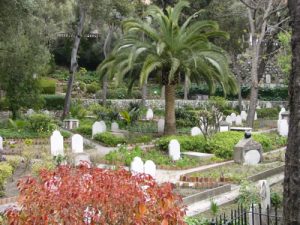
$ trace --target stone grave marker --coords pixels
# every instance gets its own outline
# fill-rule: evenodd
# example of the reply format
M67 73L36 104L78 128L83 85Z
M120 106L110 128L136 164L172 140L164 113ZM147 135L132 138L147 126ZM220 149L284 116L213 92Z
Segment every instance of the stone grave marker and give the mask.
M202 134L201 129L198 127L193 127L191 130L191 136L195 136L200 135Z
M77 134L76 134L72 136L71 144L72 152L73 153L82 153L83 151L83 137L81 135Z
M279 118L277 119L281 120L282 118L281 114L287 111L286 110L284 107L282 107L279 113Z
M174 139L170 141L169 146L168 144L169 156L170 156L172 160L176 161L180 159L180 145L178 141Z
M278 120L278 131L281 136L285 136L286 137L288 136L288 132L289 128L288 121L284 119L280 119L282 120Z
M258 119L257 114L257 112L255 110L254 120L257 120Z
M246 121L247 119L247 115L246 111L241 111L241 115L242 121Z
M32 109L28 109L26 113L27 116L30 116L36 112Z
M146 116L146 120L152 120L154 116L153 111L150 107L147 111Z
M88 164L92 163L90 161L90 157L88 153L81 152L83 153L77 153L74 158L74 162L75 166L77 166L81 164L82 163L90 163Z
M267 102L266 104L266 108L272 108L272 103L271 102Z
M230 124L225 121L221 121L219 124L219 131L221 132L225 132L230 131Z
M155 178L156 172L156 167L155 163L151 160L147 160L145 163L144 168L144 173L147 174L151 175L153 177L151 178Z
M266 76L266 84L270 84L271 82L271 76L272 75L268 74Z
M271 208L271 200L270 191L270 187L267 181L268 180L260 180L258 183L260 198L262 211L263 213L267 212L267 207Z
M57 130L55 130L50 138L51 151L51 155L56 156L60 155L64 155L64 144L63 137L59 131Z
M118 123L114 122L111 124L111 131L116 132L120 131L119 130L119 126Z
M92 137L94 137L94 135L105 132L106 130L106 125L104 121L100 121L100 122L97 121L93 124L92 129Z
M231 113L231 116L230 114L232 122L235 122L236 120L236 115L237 117L236 113Z
M131 163L130 167L130 171L135 174L138 173L144 173L144 164L141 158L139 157L135 157Z
M236 125L241 126L242 124L242 117L239 115L237 115L235 122Z
M159 119L158 122L158 133L163 133L164 132L165 120L163 119Z
M241 140L235 145L234 150L234 162L242 164L248 164L253 165L257 164L263 160L262 149L262 145L251 138L251 133L249 132L245 132L245 138Z
M105 123L102 119L102 121L100 121L101 127L101 133L106 132L107 128Z
M232 121L233 123L231 116L228 115L226 118L226 122L230 125L232 125Z
M3 139L1 135L0 138L0 150L3 150Z

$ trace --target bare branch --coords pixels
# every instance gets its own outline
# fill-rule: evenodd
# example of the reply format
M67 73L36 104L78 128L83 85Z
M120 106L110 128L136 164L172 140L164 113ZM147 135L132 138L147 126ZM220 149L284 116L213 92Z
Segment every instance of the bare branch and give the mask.
M249 8L255 10L257 9L257 6L253 6L249 4L251 3L249 3L244 0L240 0L241 2Z

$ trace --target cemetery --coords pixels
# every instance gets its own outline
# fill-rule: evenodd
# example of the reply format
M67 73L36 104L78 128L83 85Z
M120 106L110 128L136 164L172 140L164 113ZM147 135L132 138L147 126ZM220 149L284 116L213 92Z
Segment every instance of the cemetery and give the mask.
M295 140L296 130L296 100L292 101L291 88L287 83L291 70L291 35L287 1L264 0L271 7L251 0L201 1L197 3L188 0L168 1L145 0L121 1L67 1L58 2L34 0L16 0L17 6L6 0L7 13L0 6L0 22L2 18L9 22L0 23L0 30L12 28L0 37L0 224L85 224L129 225L133 224L176 225L210 225L243 224L256 225L283 224L286 219L287 195L295 192L286 183L298 173L290 169L288 160L298 160L290 151L298 146ZM267 27L277 21L283 20L281 29L287 32L275 31ZM259 27L252 31L257 24L269 24L263 29ZM222 20L224 13L229 16ZM267 21L254 21L263 18Z

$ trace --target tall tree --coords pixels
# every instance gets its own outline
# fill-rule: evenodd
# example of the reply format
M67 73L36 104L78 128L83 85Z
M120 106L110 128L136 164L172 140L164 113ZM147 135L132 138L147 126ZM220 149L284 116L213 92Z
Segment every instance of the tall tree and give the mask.
M300 80L300 0L288 0L288 7L291 15L292 37L291 41L292 51L292 68L289 80L289 98L290 112L289 129L288 144L286 152L285 174L284 183L283 224L288 225L299 225L300 223L300 150Z
M121 82L126 75L133 79L139 79L142 86L151 73L161 74L161 84L165 86L165 134L174 134L176 131L175 118L175 88L180 80L180 76L188 76L190 80L197 82L197 83L206 82L213 92L217 83L221 83L225 93L235 88L235 84L228 67L227 58L223 50L209 41L213 38L228 36L223 32L219 31L217 23L210 21L193 21L195 14L190 17L181 25L180 22L181 11L190 5L187 1L181 1L172 8L168 6L166 10L162 10L156 6L150 6L147 11L148 18L152 20L151 24L145 21L137 19L129 19L124 22L125 35L115 48L112 55L100 65L99 72L102 76L107 73L115 77L117 82ZM131 72L135 70L140 70L138 76ZM145 35L145 41L140 40L141 35Z

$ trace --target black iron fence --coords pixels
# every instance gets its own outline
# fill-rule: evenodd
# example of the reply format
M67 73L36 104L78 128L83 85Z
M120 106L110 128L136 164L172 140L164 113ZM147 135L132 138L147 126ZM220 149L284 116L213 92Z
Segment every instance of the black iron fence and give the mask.
M282 225L282 212L281 212L276 208L271 208L267 207L266 209L263 209L261 205L253 205L252 203L251 207L247 208L243 208L243 206L239 206L236 210L231 210L230 215L226 215L224 212L224 214L214 218L211 222L210 224L213 225Z

